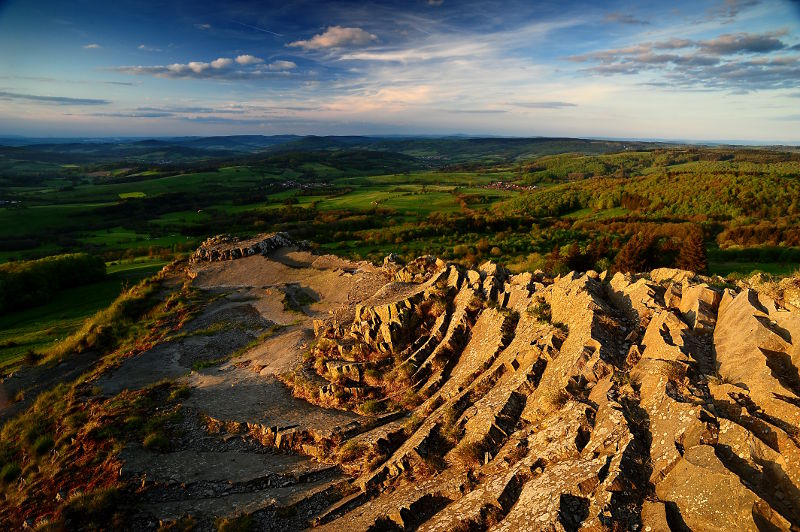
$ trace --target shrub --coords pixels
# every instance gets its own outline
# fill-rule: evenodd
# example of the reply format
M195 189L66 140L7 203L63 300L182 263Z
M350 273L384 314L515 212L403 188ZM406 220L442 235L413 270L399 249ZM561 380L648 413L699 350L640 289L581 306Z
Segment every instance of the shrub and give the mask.
M686 375L687 366L683 363L678 361L666 361L662 367L660 372L663 376L672 381L682 381Z
M42 435L37 438L33 444L32 448L35 454L40 456L45 454L53 447L54 443L53 439L48 435Z
M408 389L403 395L400 401L401 405L406 408L411 409L419 405L422 401L422 399L416 390L412 389Z
M11 462L4 465L0 471L0 478L5 482L10 482L16 479L21 473L21 469L19 465L15 462Z
M609 258L603 257L597 261L595 267L598 272L607 271L611 269L613 264Z
M123 528L123 515L125 508L122 497L118 489L113 487L79 495L71 499L62 510L62 516L66 529L77 527L87 530L98 529L106 529L111 530Z
M226 518L218 518L214 523L215 527L218 532L250 532L253 528L253 520L251 515L242 515L241 516Z
M485 451L480 443L462 441L454 448L453 453L457 459L466 465L473 466L479 466L483 463L485 455Z
M170 443L168 438L162 434L157 432L151 432L144 437L143 444L144 448L149 450L162 451L168 450Z
M383 374L379 369L375 368L367 368L364 372L364 380L367 384L375 386L382 382Z
M350 440L343 445L340 450L339 459L344 462L349 462L357 459L365 455L369 448L366 443Z
M41 355L32 349L28 349L25 353L23 357L23 362L28 365L36 365L40 359Z
M186 385L182 385L171 391L168 397L169 401L177 401L181 399L184 399L188 397L190 393L190 388Z
M550 305L546 302L541 300L534 305L532 305L527 308L527 312L537 319L540 323L550 323L552 318Z
M138 326L142 317L158 302L157 293L161 281L145 280L123 293L107 308L97 313L86 321L81 329L52 348L47 354L48 360L59 360L70 354L83 352L90 349L95 349L101 351L109 351L117 347L134 327Z
M570 394L562 388L553 388L544 390L544 402L554 410L557 410L564 407L568 402L570 398Z
M193 516L188 515L174 521L166 522L162 522L158 529L158 532L190 532L196 529L197 525L197 521Z
M359 406L359 410L363 413L367 415L374 415L384 411L386 407L386 403L383 401L371 400L367 400Z

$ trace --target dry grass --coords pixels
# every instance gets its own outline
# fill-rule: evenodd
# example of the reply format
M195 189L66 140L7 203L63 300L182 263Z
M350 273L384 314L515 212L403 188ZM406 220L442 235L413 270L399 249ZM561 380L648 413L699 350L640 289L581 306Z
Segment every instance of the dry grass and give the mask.
M6 423L0 435L0 491L5 503L0 509L0 521L12 526L21 524L23 517L31 514L49 522L48 527L55 530L72 529L79 525L91 529L122 529L127 510L118 473L120 464L116 455L125 443L140 441L152 448L168 446L173 438L173 427L178 425L180 418L179 406L170 398L175 386L169 383L160 383L143 390L133 392L127 391L109 399L93 395L88 386L62 384L40 395L29 409Z
M483 445L479 443L462 441L453 449L452 454L454 458L466 466L471 467L478 467L483 464L485 456L485 450Z
M687 372L687 365L678 361L666 361L660 368L660 374L667 378L669 381L681 382L685 379Z
M569 401L571 397L569 393L565 389L561 388L552 387L547 389L542 390L543 403L552 410L558 410L564 407Z
M352 440L347 442L339 448L337 460L341 462L351 462L366 456L370 448L366 443L358 442Z
M158 532L190 532L196 529L197 525L197 522L193 516L186 516L174 521L162 522L158 529Z
M241 516L226 518L218 518L213 524L218 532L248 532L254 529L253 519L251 515L241 515Z

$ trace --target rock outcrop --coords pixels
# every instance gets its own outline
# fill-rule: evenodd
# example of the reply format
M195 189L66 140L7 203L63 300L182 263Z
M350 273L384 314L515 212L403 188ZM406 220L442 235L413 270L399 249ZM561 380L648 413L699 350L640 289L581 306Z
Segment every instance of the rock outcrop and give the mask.
M379 385L374 399L421 422L402 438L384 442L380 461L361 471L359 503L327 513L315 524L330 530L414 529L451 531L456 521L466 530L623 530L731 530L796 529L800 524L800 340L800 315L753 291L715 288L691 272L662 269L646 275L571 274L553 279L531 274L510 275L490 263L471 271L425 257L406 269L387 259L396 280L358 307L353 325L332 340L351 347L361 341L394 380L399 366L408 370L407 393L419 394L415 403L396 402L397 387ZM442 313L424 315L433 298ZM327 378L341 378L342 369L335 369Z
M347 410L353 421L322 438L301 424L275 429L261 440L281 452L299 453L336 466L350 477L350 492L323 510L308 514L308 525L323 530L720 530L800 530L800 311L751 288L717 287L712 280L684 271L660 269L649 274L572 273L552 279L541 272L513 275L491 262L472 270L427 256L404 264L396 257L389 257L369 275L386 283L356 298L347 297L346 310L313 316L313 336L293 375L279 377L283 385L314 407ZM286 239L282 234L248 241L210 243L196 253L196 262L266 253Z
M243 240L236 237L225 235L220 235L208 238L190 257L191 263L232 260L259 254L265 255L279 248L294 244L287 233L275 233Z

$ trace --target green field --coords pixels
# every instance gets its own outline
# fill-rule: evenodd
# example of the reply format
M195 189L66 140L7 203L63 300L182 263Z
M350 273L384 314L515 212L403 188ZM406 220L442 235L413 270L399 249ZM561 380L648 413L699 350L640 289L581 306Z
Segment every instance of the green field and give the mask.
M120 293L123 287L133 285L139 280L154 274L164 266L167 262L156 260L137 260L139 261L108 265L108 277L103 281L60 291L42 305L0 316L0 372L4 372L20 362L28 351L43 353L51 346L76 331L88 317L108 306Z
M800 264L796 263L776 263L754 262L717 262L711 261L709 264L709 273L724 276L732 274L741 274L748 275L759 272L777 276L783 276L795 274L800 268Z

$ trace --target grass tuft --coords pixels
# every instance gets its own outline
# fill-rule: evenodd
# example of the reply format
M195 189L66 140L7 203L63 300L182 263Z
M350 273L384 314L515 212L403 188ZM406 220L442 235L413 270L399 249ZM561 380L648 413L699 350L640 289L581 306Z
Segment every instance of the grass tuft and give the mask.
M4 482L8 483L13 481L17 479L21 473L21 469L19 465L15 462L11 462L4 465L0 471L0 478Z
M253 518L249 515L241 515L241 516L226 518L218 518L213 524L218 532L248 532L253 530Z
M36 455L41 456L45 454L54 447L54 443L53 438L48 435L42 435L37 438L33 444L32 449Z
M162 452L168 450L170 446L170 442L168 438L160 433L152 432L146 435L142 443L143 447L149 450Z

